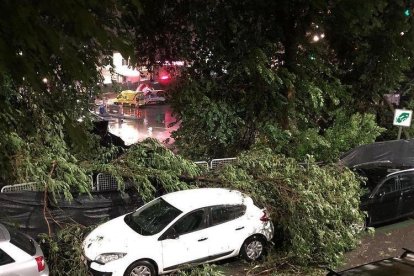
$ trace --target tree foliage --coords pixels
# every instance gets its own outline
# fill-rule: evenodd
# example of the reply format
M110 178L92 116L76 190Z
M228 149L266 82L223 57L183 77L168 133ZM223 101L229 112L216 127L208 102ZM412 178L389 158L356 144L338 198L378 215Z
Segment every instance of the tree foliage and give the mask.
M120 156L106 163L96 162L84 164L85 168L91 172L98 172L110 174L118 180L120 190L125 190L125 182L130 183L137 188L140 195L145 201L154 198L155 195L160 195L166 193L189 188L189 184L184 181L184 177L192 178L201 174L202 170L193 162L185 159L180 156L175 154L160 143L154 139L148 138L142 142L132 146Z
M262 134L259 138L257 144L264 145L271 148L275 152L283 153L298 160L304 160L307 155L312 155L316 160L326 162L334 162L339 159L340 155L352 148L375 141L376 138L382 134L385 130L377 125L375 115L366 113L365 114L355 113L349 116L346 111L340 109L337 112L332 126L323 131L317 128L310 128L299 131L284 131L272 125L266 126Z
M156 2L143 0L142 5L144 13L134 19L136 42L144 42L135 51L148 63L176 60L185 60L189 66L182 69L181 76L172 95L172 105L182 123L181 127L175 134L177 146L192 158L229 156L240 150L248 149L269 126L293 133L308 132L313 129L319 140L325 139L327 129L335 130L335 120L339 120L338 112L342 111L349 116L358 112L364 117L365 111L377 115L384 111L383 94L397 90L413 65L414 38L412 31L414 20L404 15L405 1L366 1L362 4L354 0L338 1L252 1L248 0L238 1L174 1ZM371 141L376 138L370 133L362 141Z
M281 239L284 244L284 248L291 263L303 265L327 264L331 265L336 264L341 260L342 254L357 245L358 239L358 230L353 226L364 223L364 214L360 211L359 206L361 193L360 180L350 170L333 165L319 166L309 157L305 164L300 164L294 159L274 154L269 148L252 149L240 155L236 164L227 166L218 172L214 172L207 185L216 185L243 191L252 196L259 205L266 206L271 213L272 220L279 231L276 231L276 239Z
M129 44L125 37L127 31L121 17L129 5L134 5L139 9L139 1L114 1L110 0L98 1L52 1L46 0L44 1L21 1L17 4L13 1L2 1L1 6L1 24L2 35L0 39L1 56L0 67L0 74L11 76L16 85L22 85L29 86L35 89L37 93L51 91L65 96L60 102L67 101L75 90L68 87L77 85L84 88L91 84L95 85L98 78L97 68L115 49L119 51L128 52ZM57 101L58 97L49 97L45 100ZM43 77L48 79L48 86L42 82Z
M84 169L79 166L80 161L87 159L98 159L100 154L106 151L100 147L97 139L88 132L92 127L88 109L89 98L96 93L97 84L100 80L99 66L109 64L108 58L114 49L127 53L132 48L121 16L131 4L139 9L139 1L64 1L51 1L3 1L0 5L1 18L0 23L2 34L0 38L0 103L2 107L0 114L0 134L3 138L0 143L0 177L1 185L35 181L47 186L49 191L71 198L70 191L84 192L90 190L90 181Z
M44 251L49 268L52 275L61 276L84 276L89 275L88 269L83 261L83 254L82 243L87 234L94 228L92 227L84 227L78 224L69 224L60 230L53 236L42 234L38 237L42 240L40 243Z
M70 199L71 191L88 192L90 188L90 181L85 171L80 167L75 151L64 127L71 123L75 124L71 119L61 113L50 114L35 102L28 101L17 91L11 85L5 84L0 89L0 96L3 100L3 111L0 115L2 119L0 123L0 134L3 138L0 144L0 149L2 161L0 166L1 174L1 182L5 184L12 184L30 182L39 182L44 188L47 184L47 189L54 195L63 195ZM82 148L86 148L98 140L91 139ZM80 130L75 134L79 136L88 135ZM30 93L30 89L24 92Z

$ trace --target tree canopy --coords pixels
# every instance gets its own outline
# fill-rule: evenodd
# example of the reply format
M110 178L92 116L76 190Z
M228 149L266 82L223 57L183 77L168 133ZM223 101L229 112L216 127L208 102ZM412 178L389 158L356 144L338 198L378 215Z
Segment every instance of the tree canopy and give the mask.
M289 143L294 143L302 131L310 131L318 134L323 141L326 130L332 126L339 113L349 117L356 112L378 114L384 108L383 95L398 90L413 66L413 18L404 13L407 6L407 1L356 1L352 0L330 1L263 1L237 0L223 1L218 0L206 1L148 1L142 0L144 15L135 18L136 54L148 63L167 60L185 60L190 66L183 68L172 98L173 107L182 121L181 128L174 134L178 145L187 151L188 156L208 157L232 155L251 146L261 137L265 140L288 136ZM382 132L374 126L368 132L377 134L361 141L372 141ZM376 117L362 116L368 125L375 123ZM289 153L289 149L284 148L282 152ZM308 153L317 153L310 148ZM335 147L331 143L325 147Z
M121 51L125 56L136 57L139 65L178 60L185 61L171 94L171 104L181 123L180 129L173 134L178 151L191 159L234 156L247 149L254 149L241 155L240 163L225 168L217 178L226 186L242 189L254 195L271 194L263 202L274 206L274 215L289 214L283 222L299 263L308 264L317 252L317 262L337 263L339 254L356 243L352 222L363 220L362 214L358 212L359 182L349 171L331 166L321 168L308 158L308 167L304 167L295 160L274 153L282 153L300 159L311 153L319 160L333 160L343 151L353 146L372 141L385 130L377 125L384 94L398 89L406 81L413 66L413 18L404 14L406 1L368 0L364 1L346 0L272 0L172 0L166 1L132 0L50 1L4 1L0 4L0 103L2 107L0 114L0 181L5 184L32 181L40 182L50 191L70 197L73 190L87 192L90 188L88 173L98 170L113 174L117 179L128 178L140 183L145 199L149 199L158 188L168 191L189 187L183 176L190 178L200 175L201 171L193 164L149 140L114 158L117 149L103 149L89 132L88 103L100 80L99 67L107 64L113 50ZM294 189L296 203L282 193ZM307 219L300 219L303 213L309 214ZM339 234L341 243L334 243Z
M354 0L328 1L299 1L229 0L194 1L186 0L160 1L107 0L83 2L61 1L57 3L52 1L20 2L4 1L1 5L0 69L2 116L0 132L4 138L0 146L2 161L1 178L3 182L28 181L35 173L35 169L30 170L23 164L39 164L29 148L44 147L43 154L51 153L41 164L57 158L50 145L61 144L65 154L74 155L63 159L75 162L86 157L85 152L96 147L86 132L82 130L87 123L77 121L87 114L87 104L100 79L99 66L110 63L107 59L115 48L126 56L136 57L138 64L151 64L182 59L187 66L182 67L171 97L171 103L182 125L174 135L177 148L189 158L205 158L232 156L258 142L268 144L277 152L300 158L312 153L319 159L335 159L340 152L359 144L372 141L385 130L375 125L387 126L389 114L384 112L383 95L402 89L410 96L410 82L413 63L413 17L404 13L408 6L406 1L367 0L361 3ZM50 164L42 168L45 177L50 171ZM51 131L41 131L46 124ZM18 168L26 168L20 173Z
M36 181L49 184L50 191L62 191L69 197L71 189L76 188L81 191L88 191L90 184L84 170L78 165L81 158L99 158L101 151L97 145L97 141L85 130L91 126L87 122L89 100L100 81L100 66L108 64L114 48L128 55L128 50L133 48L121 16L131 4L139 9L139 2L135 1L22 1L16 2L7 0L0 4L1 17L0 22L0 103L2 107L0 114L0 134L2 138L0 142L0 183L7 184Z

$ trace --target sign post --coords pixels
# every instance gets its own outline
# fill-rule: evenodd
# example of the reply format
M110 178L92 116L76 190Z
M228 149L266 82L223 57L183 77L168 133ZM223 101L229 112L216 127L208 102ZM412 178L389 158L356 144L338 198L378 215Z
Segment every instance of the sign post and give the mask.
M395 109L394 116L393 125L398 126L399 128L398 134L398 138L396 139L400 139L401 137L402 127L410 127L412 118L412 110L399 109Z

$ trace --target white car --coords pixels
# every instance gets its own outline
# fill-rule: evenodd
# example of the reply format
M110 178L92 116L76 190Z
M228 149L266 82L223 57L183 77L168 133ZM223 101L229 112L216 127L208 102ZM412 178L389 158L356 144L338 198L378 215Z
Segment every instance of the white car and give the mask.
M43 252L38 244L33 239L26 235L2 224L0 222L0 276L12 276L16 275L23 276L45 276L49 275L49 270L44 258Z
M266 243L273 238L273 226L266 212L255 206L252 199L239 191L216 188L201 188L170 193L155 199L133 212L109 221L99 226L88 235L83 243L84 253L91 273L95 275L128 276L146 275L150 276L167 273L186 266L219 260L239 255L250 261L260 259L264 253Z
M165 91L163 90L149 90L144 93L145 104L149 104L164 103L166 102L166 98Z

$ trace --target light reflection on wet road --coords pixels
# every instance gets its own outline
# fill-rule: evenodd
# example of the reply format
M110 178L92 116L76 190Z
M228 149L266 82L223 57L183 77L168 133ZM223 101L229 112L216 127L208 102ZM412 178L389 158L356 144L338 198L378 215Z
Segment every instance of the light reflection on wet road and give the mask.
M175 122L175 119L172 115L172 111L169 105L163 104L165 105L151 105L134 109L136 108L127 108L125 107L117 112L108 107L108 112L114 116L104 118L109 121L109 131L123 139L126 145L130 145L138 142L150 137L157 139L161 142L165 142L169 138L168 144L172 144L171 132L177 129L178 125L171 126L171 124ZM117 115L122 113L126 116Z

